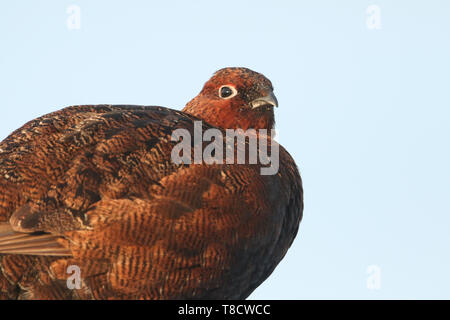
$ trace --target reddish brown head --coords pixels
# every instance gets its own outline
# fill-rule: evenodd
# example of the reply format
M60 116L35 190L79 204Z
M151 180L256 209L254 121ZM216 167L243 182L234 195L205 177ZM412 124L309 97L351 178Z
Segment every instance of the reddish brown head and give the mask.
M273 88L271 82L263 75L246 68L225 68L216 72L213 76L204 86L201 92L192 100L187 104L183 111L196 116L215 126L227 129L236 129L240 128L244 130L249 128L260 129L272 129L274 125L274 112L273 108L277 106L277 100L273 93Z

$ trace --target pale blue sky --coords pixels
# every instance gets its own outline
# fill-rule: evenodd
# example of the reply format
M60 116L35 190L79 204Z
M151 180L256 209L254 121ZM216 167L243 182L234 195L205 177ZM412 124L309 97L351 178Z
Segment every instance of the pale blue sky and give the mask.
M180 109L192 98L215 70L227 66L246 66L264 74L272 80L280 105L276 117L281 142L294 157L303 175L305 194L305 211L298 237L290 251L271 277L252 294L253 299L371 299L450 298L450 3L444 0L322 1L185 1L25 0L1 2L0 10L0 140L28 120L69 105L106 103L153 104ZM366 288L367 267L375 264L381 269L381 286L377 291ZM371 31L366 24L368 5L377 5L381 10L381 29ZM81 10L81 29L68 30L66 8L77 4Z

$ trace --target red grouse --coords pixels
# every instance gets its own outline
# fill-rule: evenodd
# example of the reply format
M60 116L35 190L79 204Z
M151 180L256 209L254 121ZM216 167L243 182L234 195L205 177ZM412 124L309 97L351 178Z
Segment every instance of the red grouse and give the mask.
M201 92L180 111L154 106L104 105L71 106L30 121L0 143L0 299L244 299L268 277L284 256L296 236L303 209L302 183L296 164L284 148L279 147L279 167L275 174L260 174L264 164L259 161L251 163L247 154L244 163L194 161L181 163L172 160L172 150L177 143L172 136L177 128L196 135L195 123L202 120L201 133L212 128L225 134L219 144L225 144L227 129L252 129L270 145L276 143L259 129L272 129L274 125L274 108L277 104L271 82L262 75L245 68L225 68L217 72L204 86ZM79 271L78 287L68 286L74 265ZM246 136L245 149L251 153L250 136ZM202 142L202 148L209 142Z

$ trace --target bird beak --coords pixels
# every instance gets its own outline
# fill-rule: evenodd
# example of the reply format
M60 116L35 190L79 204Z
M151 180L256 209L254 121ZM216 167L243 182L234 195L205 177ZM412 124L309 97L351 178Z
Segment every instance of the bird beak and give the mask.
M278 107L278 102L276 97L272 91L269 95L253 100L250 104L253 110L254 109L262 107Z

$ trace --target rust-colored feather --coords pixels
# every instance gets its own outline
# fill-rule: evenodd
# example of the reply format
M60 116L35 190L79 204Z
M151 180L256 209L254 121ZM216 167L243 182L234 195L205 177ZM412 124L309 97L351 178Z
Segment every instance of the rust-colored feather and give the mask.
M272 105L252 109L251 102L272 92L272 84L263 76L245 68L227 68L216 73L199 95L190 102L182 112L160 107L145 106L99 105L72 106L30 121L0 143L0 299L244 299L263 281L267 278L284 256L296 235L303 211L303 200L301 180L295 163L286 150L280 147L280 166L277 174L266 176L260 174L261 164L178 164L171 160L171 152L176 142L170 140L175 129L184 129L194 134L194 121L204 120L203 131L210 128L272 129L274 122ZM70 289L66 285L71 265L81 270L81 288ZM235 85L238 95L230 99L222 99L216 91L224 85Z

